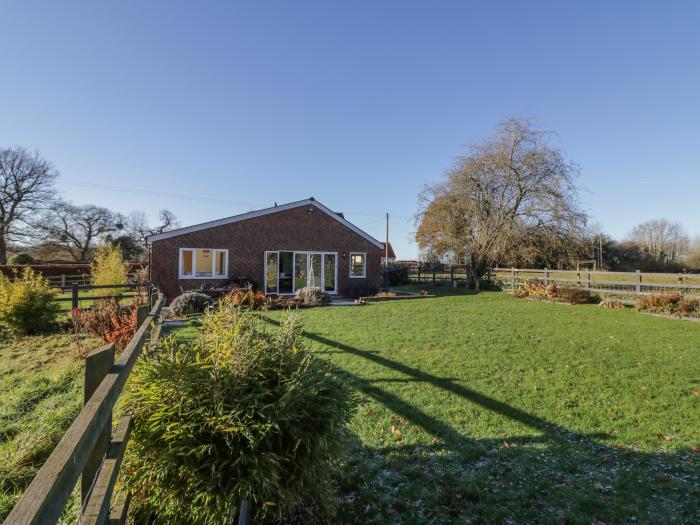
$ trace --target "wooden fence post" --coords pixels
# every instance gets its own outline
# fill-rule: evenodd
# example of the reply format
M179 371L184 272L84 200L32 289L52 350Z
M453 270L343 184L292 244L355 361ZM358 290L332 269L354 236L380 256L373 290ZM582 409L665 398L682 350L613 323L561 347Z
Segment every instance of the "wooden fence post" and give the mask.
M457 286L456 283L454 276L454 266L451 266L450 269L450 277L453 288Z
M642 277L641 272L640 270L636 270L636 284L635 288L636 294L641 294L641 289Z
M142 325L149 313L150 309L149 305L143 305L137 308L137 329Z
M550 285L549 284L549 271L547 267L545 267L544 270L544 281L546 286Z
M113 367L115 353L114 342L92 351L86 358L85 363L84 392L84 405L88 402L101 382ZM85 504L100 466L109 446L112 423L112 419L110 415L94 449L90 454L81 477L81 503Z
M72 308L74 309L79 307L79 292L78 285L77 283L73 283L71 288L72 298Z
M577 271L577 287L581 288L581 275L580 271Z
M591 284L591 280L590 271L586 271L585 276L585 286L587 290L590 290Z
M516 288L516 283L515 268L512 268L511 272L512 274L512 280L511 278L512 284L512 291L514 292Z
M436 274L436 269L434 264L433 266L432 278L432 282L433 286L435 284Z
M63 289L66 285L66 276L65 274L61 274L60 277L61 286Z

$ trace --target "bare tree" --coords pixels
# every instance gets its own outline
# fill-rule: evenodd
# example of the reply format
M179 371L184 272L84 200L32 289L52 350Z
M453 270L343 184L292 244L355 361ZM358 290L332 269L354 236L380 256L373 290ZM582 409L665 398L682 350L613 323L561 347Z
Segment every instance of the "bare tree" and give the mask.
M690 240L683 227L680 223L673 223L665 219L646 221L636 226L630 233L627 240L639 246L643 255L652 260L661 263L678 262L688 251Z
M21 147L0 149L0 264L6 264L8 243L24 239L30 221L42 208L46 207L55 196L53 184L58 173L50 163L39 156L38 152L32 153Z
M74 260L86 260L98 240L106 239L109 234L123 229L123 219L121 215L105 208L92 205L77 206L67 202L59 202L44 214L36 226L43 242L68 252Z
M179 223L173 212L167 209L161 209L159 212L159 223L155 226L150 225L144 212L140 211L135 211L130 214L127 220L126 228L129 234L137 244L146 250L147 244L147 237L153 235L169 231L178 227Z
M548 144L548 134L526 120L510 119L499 126L495 135L483 143L471 146L467 155L458 159L454 168L447 172L442 182L425 188L420 197L422 205L417 218L419 225L416 237L421 248L429 248L437 255L449 253L469 264L469 285L478 289L480 278L490 266L507 259L530 260L553 251L564 252L576 249L587 218L580 208L575 180L578 173L576 167L565 159L562 153Z

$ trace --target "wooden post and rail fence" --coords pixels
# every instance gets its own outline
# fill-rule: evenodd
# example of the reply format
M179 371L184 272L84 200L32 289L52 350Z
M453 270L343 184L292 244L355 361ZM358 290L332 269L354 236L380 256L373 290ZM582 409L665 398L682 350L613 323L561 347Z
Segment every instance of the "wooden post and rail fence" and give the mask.
M622 301L632 302L639 296L671 291L679 291L686 294L700 295L700 274L676 273L615 272L609 271L533 269L513 268L494 268L488 270L485 276L487 281L499 284L502 289L513 290L523 285L525 280L539 280L547 284L555 284L562 287L578 287L594 293L620 297ZM455 286L466 282L468 275L468 268L463 265L445 265L415 264L409 267L409 281L419 284L433 285L443 283L449 283Z
M131 495L122 491L114 495L115 487L132 428L131 414L122 415L114 429L112 424L113 410L133 368L144 347L154 347L159 339L162 325L161 312L165 299L157 290L149 286L148 303L137 309L137 331L115 362L115 349L112 343L92 351L86 358L84 380L84 406L61 440L45 462L5 520L4 525L52 525L58 522L77 483L80 479L81 511L79 521L81 525L118 525L126 522ZM250 505L244 500L239 513L238 525L248 525L250 521Z
M119 524L125 522L129 503L129 495L121 492L113 498L114 488L131 430L132 420L128 414L121 417L116 427L112 430L112 414L118 399L133 367L144 347L155 345L160 333L160 312L165 300L162 295L153 292L150 304L139 307L136 318L140 321L139 328L116 361L113 342L95 350L86 357L84 385L84 406L61 440L45 462L6 519L6 525L53 524L57 523L77 482L81 479L81 524Z
M70 297L58 297L55 301L64 302L71 302L71 308L79 308L81 300L87 300L94 301L108 299L114 299L119 300L134 297L140 291L145 291L150 295L152 292L152 284L131 283L107 285L98 285L73 283L71 286L57 288L64 293L70 292ZM94 290L107 290L100 295L81 295L81 292L93 291ZM110 294L109 290L115 290L118 292ZM133 293L124 293L125 290L133 291Z

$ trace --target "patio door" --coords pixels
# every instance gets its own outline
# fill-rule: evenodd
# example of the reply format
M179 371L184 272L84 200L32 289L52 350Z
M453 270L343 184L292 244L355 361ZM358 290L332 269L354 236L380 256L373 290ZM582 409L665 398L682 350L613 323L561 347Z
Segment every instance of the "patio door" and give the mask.
M268 251L265 255L265 293L284 294L291 294L302 288L309 286L318 287L329 293L336 293L337 273L337 254L322 252L300 252Z

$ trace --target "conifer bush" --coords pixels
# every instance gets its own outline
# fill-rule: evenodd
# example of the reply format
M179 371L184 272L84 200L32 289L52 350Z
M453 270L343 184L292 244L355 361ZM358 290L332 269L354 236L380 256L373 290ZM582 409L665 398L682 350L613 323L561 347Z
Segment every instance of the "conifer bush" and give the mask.
M187 315L203 313L207 307L213 303L212 297L204 293L191 291L192 292L186 292L178 296L170 303L169 307L170 313L178 317L182 317Z
M126 393L124 409L133 414L135 424L124 471L127 486L132 489L138 519L170 523L219 524L234 523L241 503L245 499L251 502L257 523L302 516L328 520L333 510L332 470L343 449L354 400L352 392L327 363L313 357L304 346L299 318L290 313L273 329L254 312L236 307L229 302L223 302L202 315L202 336L195 340L164 339L156 350L145 355L130 379L130 390Z
M8 258L7 264L12 265L27 265L36 264L35 259L30 255L26 253L16 253Z
M13 282L4 275L0 275L0 326L9 332L21 335L31 335L47 331L53 327L60 312L60 307L56 301L56 293L51 289L47 280L40 274L34 272L29 268L25 268L22 272L16 275Z

